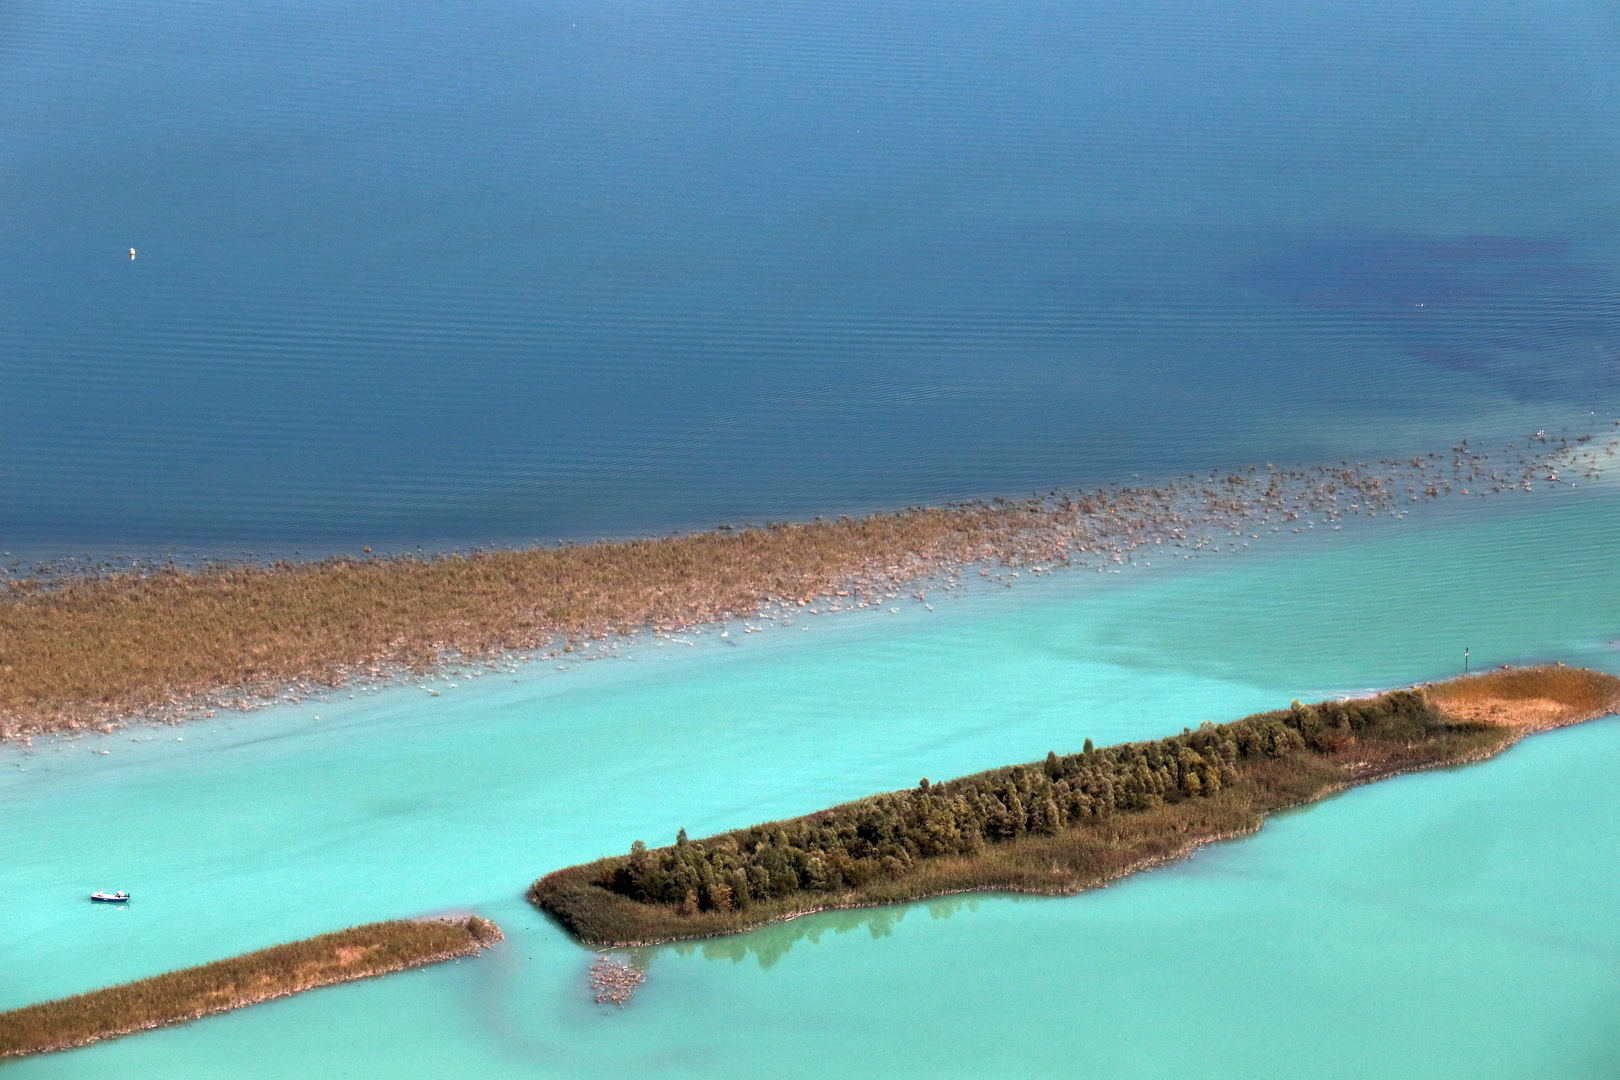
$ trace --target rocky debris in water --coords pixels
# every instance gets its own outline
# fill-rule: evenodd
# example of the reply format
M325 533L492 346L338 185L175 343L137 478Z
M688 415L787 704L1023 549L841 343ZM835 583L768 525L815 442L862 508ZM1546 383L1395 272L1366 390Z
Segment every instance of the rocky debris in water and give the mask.
M622 1008L638 986L645 981L645 974L624 961L603 956L595 962L590 971L590 981L598 1003L612 1002Z
M504 934L494 922L475 916L470 916L464 924L475 942L482 948L489 948L496 942L504 940Z

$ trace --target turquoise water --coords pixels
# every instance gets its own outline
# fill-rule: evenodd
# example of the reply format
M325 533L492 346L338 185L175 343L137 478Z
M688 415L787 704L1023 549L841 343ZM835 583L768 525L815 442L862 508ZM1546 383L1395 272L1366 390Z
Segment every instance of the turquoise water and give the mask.
M1620 498L1598 487L1420 523L1393 523L1316 543L1114 577L1073 574L879 616L825 619L731 643L705 634L691 648L640 640L620 660L440 681L438 699L412 688L286 707L226 721L7 750L0 766L0 1008L54 996L364 920L471 908L498 920L509 940L482 959L319 992L178 1028L6 1066L16 1076L366 1076L785 1075L1612 1076L1620 1061L1611 1018L1620 986L1620 895L1614 873L1620 793L1612 781L1620 720L1541 736L1477 768L1389 781L1277 819L1261 833L1091 895L1065 899L956 898L897 909L816 916L700 947L650 950L648 983L623 1012L588 1000L585 952L521 902L521 889L542 871L689 828L694 835L1077 745L1152 735L1301 698L1450 674L1466 641L1483 664L1549 657L1620 670L1620 581L1604 557L1620 523ZM128 910L101 910L81 898L103 884L136 894Z

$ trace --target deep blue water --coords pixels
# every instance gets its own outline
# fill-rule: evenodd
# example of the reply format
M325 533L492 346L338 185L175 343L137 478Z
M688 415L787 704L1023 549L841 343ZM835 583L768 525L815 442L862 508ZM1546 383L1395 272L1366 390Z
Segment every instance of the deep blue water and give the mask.
M3 2L0 14L0 539L30 554L173 547L221 552L456 544L647 532L1119 480L1250 461L1312 462L1444 447L1463 435L1514 434L1614 408L1620 375L1620 19L1610 4L944 3L220 3Z

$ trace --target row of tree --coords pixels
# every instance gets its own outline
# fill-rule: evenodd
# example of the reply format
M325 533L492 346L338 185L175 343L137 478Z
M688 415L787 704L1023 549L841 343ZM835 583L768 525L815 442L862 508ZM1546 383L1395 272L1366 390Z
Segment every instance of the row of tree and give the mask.
M1006 767L934 785L925 779L914 789L877 795L805 817L759 825L693 843L682 829L674 846L652 850L637 840L629 856L605 862L600 885L640 902L677 905L688 911L743 909L760 900L794 893L857 889L877 879L902 876L920 860L946 856L971 856L989 845L1081 826L1121 813L1138 812L1181 800L1211 797L1241 781L1244 763L1302 753L1332 753L1372 728L1384 737L1418 738L1442 721L1420 689L1359 701L1301 705L1220 725L1206 724L1175 737L1098 749L1087 739L1080 754L1048 754L1044 762Z

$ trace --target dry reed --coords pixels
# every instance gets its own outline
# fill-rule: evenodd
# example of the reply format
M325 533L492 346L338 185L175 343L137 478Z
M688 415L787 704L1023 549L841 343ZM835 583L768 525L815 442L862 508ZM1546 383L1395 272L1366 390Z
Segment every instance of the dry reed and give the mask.
M1614 679L1582 669L1557 664L1528 668L1504 668L1467 676L1427 687L1430 698L1443 705L1490 700L1508 702L1535 699L1546 699L1574 709L1589 710L1611 706L1615 691Z
M765 600L795 600L829 591L853 574L911 575L982 554L985 544L1001 549L1036 516L1011 506L920 510L869 517L628 542L430 558L338 559L318 563L203 568L78 580L0 602L0 736L67 727L187 702L201 695L256 696L301 679L335 685L399 666L421 672L445 654L476 655L540 647L563 635L602 635L646 627L679 627L757 611Z
M462 921L393 921L364 925L87 993L0 1013L0 1058L65 1049L112 1036L159 1027L319 987L387 973L476 953L502 936L493 923L475 917Z
M301 682L331 686L406 670L423 672L442 660L548 647L560 638L617 634L645 627L675 629L845 592L869 602L911 580L986 561L1022 566L1090 565L1099 572L1144 557L1194 557L1244 545L1261 534L1398 511L1397 506L1474 484L1499 492L1523 488L1572 451L1558 447L1547 460L1523 456L1506 472L1462 446L1451 454L1334 468L1249 470L1144 487L1113 487L1082 495L964 504L826 521L577 546L419 558L340 558L314 563L129 572L53 583L7 580L0 592L0 739L115 720L246 704Z

